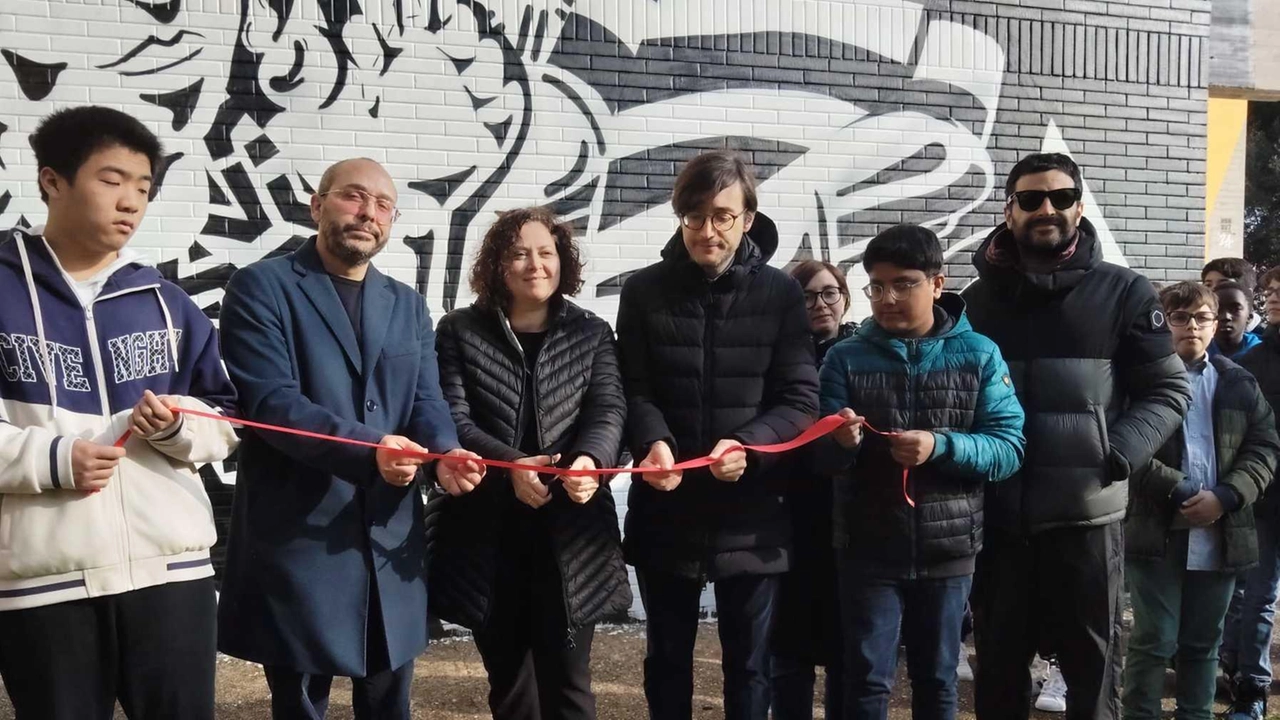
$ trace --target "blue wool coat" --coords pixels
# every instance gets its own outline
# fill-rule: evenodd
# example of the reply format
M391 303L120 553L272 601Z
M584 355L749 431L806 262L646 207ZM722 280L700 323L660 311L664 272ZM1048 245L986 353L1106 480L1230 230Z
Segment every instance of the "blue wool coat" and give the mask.
M219 650L236 657L308 673L359 677L366 674L366 629L372 581L376 584L392 668L416 657L427 646L427 599L422 497L417 483L401 489L382 481L376 469L373 450L268 432L244 431L218 619ZM405 435L433 451L444 452L459 447L449 408L440 391L433 330L424 299L410 288L370 267L362 288L362 342L358 341L312 239L291 255L260 261L237 272L228 285L220 319L226 365L239 394L239 415L247 419L376 443L387 434Z

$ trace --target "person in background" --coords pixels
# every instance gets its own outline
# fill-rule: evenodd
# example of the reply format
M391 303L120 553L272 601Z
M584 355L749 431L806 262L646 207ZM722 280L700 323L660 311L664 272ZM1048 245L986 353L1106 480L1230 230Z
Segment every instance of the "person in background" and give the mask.
M842 648L839 619L835 559L831 530L832 478L812 469L807 449L801 449L793 459L784 460L794 471L785 473L787 498L794 528L791 570L782 576L775 615L771 660L772 708L774 720L812 720L817 666L825 667L825 717L843 718ZM845 276L832 264L810 259L792 268L790 275L802 286L819 368L829 349L854 333L856 323L843 321L852 301Z
M1250 313L1246 328L1247 332L1261 336L1268 322L1265 317L1254 311L1252 301L1258 288L1256 281L1256 272L1252 264L1243 258L1233 257L1224 257L1211 260L1203 266L1201 273L1201 281L1212 290L1221 282L1236 282L1244 289L1251 302L1249 306Z
M428 522L435 525L429 572L432 615L471 629L488 674L490 709L494 720L595 720L596 702L591 686L590 656L596 621L629 610L631 598L613 495L600 477L540 475L534 471L490 469L482 485L461 498L434 491L428 506ZM569 300L582 286L583 264L571 229L546 208L532 207L501 212L484 237L470 275L476 302L443 316L436 331L442 390L449 402L462 446L487 458L524 464L587 470L617 466L627 412L611 326Z
M847 423L818 448L836 472L834 529L845 649L845 720L886 720L897 666L898 639L905 641L914 720L951 720L956 714L956 683L962 619L983 534L983 502L985 487L1015 474L1023 459L1023 412L997 345L972 330L959 295L944 292L943 253L937 236L925 227L899 224L877 235L867 246L862 262L871 282L864 288L874 315L851 338L832 349L821 371L821 411L843 416Z
M1241 285L1232 281L1224 281L1216 284L1212 289L1216 296L1218 317L1217 331L1208 349L1209 356L1224 355L1233 360L1239 360L1247 352L1262 342L1260 337L1246 331L1252 306L1250 293Z
M1232 692L1232 703L1227 716L1230 720L1262 720L1267 713L1267 699L1274 675L1270 658L1278 584L1280 580L1280 484L1273 481L1260 501L1254 506L1259 562L1236 582L1236 589L1227 618L1220 658ZM1261 277L1267 322L1262 344L1247 352L1238 363L1253 374L1273 411L1280 410L1280 268L1273 268Z
M1193 391L1192 405L1179 430L1145 466L1134 469L1125 529L1126 568L1134 614L1125 663L1122 702L1125 720L1155 720L1161 718L1166 666L1176 656L1176 716L1189 720L1211 720L1219 649L1224 619L1237 574L1258 562L1258 544L1253 507L1273 478L1280 449L1273 413L1252 375L1223 355L1209 356L1208 347L1218 326L1218 302L1223 296L1221 283L1215 293L1199 283L1181 282L1163 289L1160 297L1179 357L1186 364Z

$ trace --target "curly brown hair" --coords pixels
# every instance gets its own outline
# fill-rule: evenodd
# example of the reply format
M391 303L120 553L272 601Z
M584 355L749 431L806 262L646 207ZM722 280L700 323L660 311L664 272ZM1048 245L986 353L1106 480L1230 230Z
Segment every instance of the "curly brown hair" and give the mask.
M550 209L544 205L500 211L496 220L487 231L477 252L470 274L469 283L479 305L508 310L513 299L505 281L505 272L510 249L527 223L536 222L545 226L555 239L556 250L560 261L560 280L556 296L575 296L583 285L583 264L580 251L569 225L560 221Z

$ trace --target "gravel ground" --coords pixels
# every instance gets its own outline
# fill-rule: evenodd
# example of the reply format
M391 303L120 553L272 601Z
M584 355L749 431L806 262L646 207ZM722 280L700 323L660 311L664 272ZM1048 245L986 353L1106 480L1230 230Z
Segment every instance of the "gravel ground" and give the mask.
M478 720L489 718L486 701L487 685L482 663L470 638L458 637L435 642L429 652L417 661L413 692L413 717L425 720ZM643 625L600 628L593 647L594 685L598 698L600 720L643 720L646 716L641 679L644 644ZM262 720L270 717L268 691L259 665L221 656L218 667L217 717L226 720ZM723 718L719 645L713 623L702 624L695 653L695 720ZM349 682L341 680L334 683L329 719L342 720L352 719ZM898 687L890 714L891 720L910 720L910 697L904 669L900 667ZM972 720L971 685L962 682L959 720ZM0 720L14 718L6 697L0 697ZM1033 712L1033 717L1044 720L1063 716ZM1166 697L1171 696L1173 676L1170 672ZM814 717L823 718L819 697ZM1172 711L1172 700L1166 700L1166 709Z

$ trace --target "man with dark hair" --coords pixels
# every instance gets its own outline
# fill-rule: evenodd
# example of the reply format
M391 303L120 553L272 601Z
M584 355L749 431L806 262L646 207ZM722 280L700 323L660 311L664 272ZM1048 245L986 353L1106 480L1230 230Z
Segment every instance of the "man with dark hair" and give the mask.
M355 716L380 720L408 720L413 661L427 646L426 534L419 477L456 496L475 488L484 474L474 453L460 449L450 410L440 388L434 334L426 305L414 290L380 273L370 262L387 242L396 216L396 187L387 172L373 160L352 158L331 167L309 207L319 233L290 255L256 262L234 274L226 290L221 318L228 370L240 393L240 415L249 420L382 445L377 450L269 432L244 431L218 619L219 650L263 665L275 720L321 720L325 715L333 676L352 677ZM423 451L425 447L457 458L422 467L422 458L395 450Z
M1120 630L1123 559L1122 523L1128 500L1128 478L1176 431L1191 399L1183 363L1175 356L1165 317L1151 284L1136 272L1102 261L1102 248L1084 212L1079 169L1071 159L1058 153L1024 157L1010 172L1003 224L993 231L973 256L980 277L964 293L973 328L995 340L1008 364L1026 415L1027 458L1019 475L987 488L986 543L977 563L974 594L978 664L974 707L982 720L1015 720L1029 716L1031 685L1028 664L1036 652L1057 656L1068 689L1067 718L1110 720L1119 716Z
M905 643L912 687L912 716L918 720L955 718L957 698L956 683L963 616L983 532L982 511L984 487L1016 473L1023 456L1022 413L997 346L971 328L959 295L943 292L942 251L937 235L924 227L901 225L878 234L867 247L862 261L871 282L864 288L874 315L849 339L832 348L821 372L821 410L842 415L847 421L824 446L836 477L834 522L845 651L845 719L886 720L901 638ZM864 421L878 434L863 433Z
M720 459L706 470L659 472L635 476L630 490L624 547L628 562L636 566L647 622L648 650L645 662L645 692L653 720L686 720L692 716L693 660L701 591L707 581L714 581L723 654L725 715L728 720L765 720L769 705L769 636L779 574L788 570L790 527L772 457L745 453L738 446L788 441L809 426L817 409L817 376L802 290L794 280L766 264L778 245L776 226L757 210L753 176L748 165L728 151L705 153L689 162L676 181L673 203L681 227L662 251L662 261L636 272L623 286L618 313L620 357L629 408L629 445L640 466L670 470L678 457L691 458L709 454Z
M4 517L0 534L0 674L18 717L63 720L110 717L118 700L131 719L214 718L215 596L209 550L217 538L211 508L196 467L224 459L238 444L230 424L174 413L175 407L212 413L232 409L236 394L221 365L215 328L185 292L129 253L127 245L146 214L161 160L161 142L135 118L104 107L74 107L47 116L32 135L41 195L48 207L47 225L9 231L0 242L0 498Z

